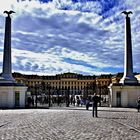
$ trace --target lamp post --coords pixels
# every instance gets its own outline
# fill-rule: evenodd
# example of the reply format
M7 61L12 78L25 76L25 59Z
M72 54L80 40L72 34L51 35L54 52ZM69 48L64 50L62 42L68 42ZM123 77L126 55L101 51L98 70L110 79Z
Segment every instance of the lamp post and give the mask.
M89 85L86 86L86 92L88 98L88 95Z
M59 100L60 102L59 97L60 86L58 90L56 87L57 95L57 99L58 97L57 101L58 107L59 105Z
M38 89L38 85L35 85L35 93L36 97L35 101L36 107L37 109L37 99Z
M26 98L25 103L27 107L29 107L28 100L28 96L32 95L31 94L30 89L30 87L28 87L25 95L25 100Z
M99 93L100 99L99 106L101 106L101 89L102 91L101 87L102 88L100 84L99 85Z
M51 106L50 97L50 89L51 87L50 84L47 85L48 89L49 101L49 108Z
M70 92L70 87L68 87L66 91L67 91L66 100L66 107L69 107L69 98L70 94L69 96Z
M66 106L67 108L67 87L64 87L65 94L65 98Z

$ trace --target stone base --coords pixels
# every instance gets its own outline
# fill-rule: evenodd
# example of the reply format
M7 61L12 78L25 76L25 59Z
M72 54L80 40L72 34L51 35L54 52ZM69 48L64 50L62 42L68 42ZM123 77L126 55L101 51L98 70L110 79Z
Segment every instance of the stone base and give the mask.
M121 78L119 83L126 84L137 84L138 82L137 78L133 76L130 77L124 76L123 75L122 80Z
M15 82L15 79L13 78L11 73L2 73L0 78L4 79L1 81L9 81L11 83Z
M4 84L0 85L0 108L25 108L25 94L26 96L27 87L22 85L17 85L19 84L12 85L7 83L6 85Z
M122 85L124 84L112 85L112 83L109 87L109 92L110 90L109 94L110 102L110 107L135 107L137 106L136 101L138 97L139 95L140 97L140 85L136 84L137 85L132 84L134 85Z

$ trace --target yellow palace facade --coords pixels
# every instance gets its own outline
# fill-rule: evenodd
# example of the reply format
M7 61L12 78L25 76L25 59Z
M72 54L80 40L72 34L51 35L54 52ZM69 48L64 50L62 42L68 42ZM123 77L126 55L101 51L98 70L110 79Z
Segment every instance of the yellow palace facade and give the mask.
M70 93L71 94L75 95L80 94L87 94L85 95L91 94L91 95L95 92L97 92L99 94L107 94L107 88L111 82L111 79L112 75L110 74L106 75L94 76L96 75L91 76L89 75L87 76L79 74L73 73L68 72L68 73L59 74L54 76L45 76L31 75L27 75L19 73L13 73L13 77L15 78L18 83L22 83L26 85L31 93L31 94L35 94L35 92L39 92L37 93L41 94L41 92L45 92L48 90L53 93L55 94L56 91L61 91L61 94L65 93L68 89Z

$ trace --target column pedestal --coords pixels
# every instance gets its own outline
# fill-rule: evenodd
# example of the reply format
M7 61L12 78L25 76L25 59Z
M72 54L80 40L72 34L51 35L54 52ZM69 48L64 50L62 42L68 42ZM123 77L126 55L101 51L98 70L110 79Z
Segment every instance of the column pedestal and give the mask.
M135 85L130 84L132 85L128 85L114 84L115 85L111 84L109 87L109 99L110 99L109 103L110 107L135 107L137 106L136 101L138 96L140 96L140 85L136 84L138 85L133 84Z

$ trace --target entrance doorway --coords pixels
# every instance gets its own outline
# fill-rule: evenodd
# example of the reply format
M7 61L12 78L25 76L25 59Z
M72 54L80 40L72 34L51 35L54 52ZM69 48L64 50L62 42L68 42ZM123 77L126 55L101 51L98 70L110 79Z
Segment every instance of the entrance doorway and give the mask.
M6 108L8 105L8 93L4 92L0 94L0 107L2 108Z
M17 90L15 93L15 107L19 107L20 105L20 94Z
M121 107L121 93L122 92L118 91L116 93L116 101L117 107Z

